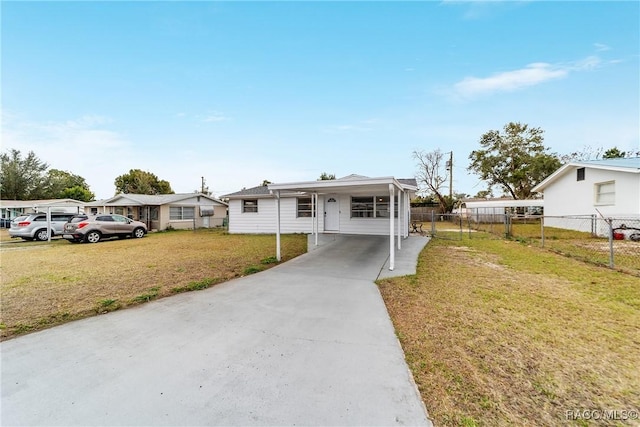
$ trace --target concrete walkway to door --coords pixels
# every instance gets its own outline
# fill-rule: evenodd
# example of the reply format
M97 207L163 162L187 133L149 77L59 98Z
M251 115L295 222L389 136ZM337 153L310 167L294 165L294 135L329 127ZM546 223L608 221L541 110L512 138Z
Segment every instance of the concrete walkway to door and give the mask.
M431 425L408 368L375 282L388 258L388 237L345 236L265 272L223 283L207 290L174 296L134 308L70 323L1 343L1 425L24 425L182 425L274 425ZM414 259L428 240L411 236L397 258Z

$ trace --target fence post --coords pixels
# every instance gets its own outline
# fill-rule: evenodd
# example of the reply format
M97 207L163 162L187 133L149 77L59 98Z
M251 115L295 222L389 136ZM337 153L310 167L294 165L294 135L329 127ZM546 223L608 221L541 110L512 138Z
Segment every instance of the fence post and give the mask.
M545 218L543 215L540 219L541 229L541 247L544 248L545 243L544 226L544 222Z
M504 215L505 231L505 237L508 238L511 236L511 214L507 213Z
M613 236L613 229L612 222L613 222L611 218L610 218L605 219L605 220L609 227L609 245L610 249L609 266L610 268L614 268L614 257Z
M592 236L596 236L597 234L597 216L596 214L592 214L591 228L591 232Z
M435 212L433 209L431 212L431 235L434 236L436 235L435 216Z

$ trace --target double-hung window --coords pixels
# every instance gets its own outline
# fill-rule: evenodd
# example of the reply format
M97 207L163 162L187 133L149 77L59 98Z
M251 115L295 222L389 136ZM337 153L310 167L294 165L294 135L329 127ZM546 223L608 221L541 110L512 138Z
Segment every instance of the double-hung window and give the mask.
M170 220L191 220L195 218L195 207L170 206Z
M246 199L242 200L242 212L245 213L257 213L258 211L258 200L256 199Z
M304 198L306 197L301 197L297 198L297 217L311 217L312 215L312 204L311 199L310 197Z
M594 188L595 192L595 205L611 205L615 204L615 181L610 181L608 182L596 183Z

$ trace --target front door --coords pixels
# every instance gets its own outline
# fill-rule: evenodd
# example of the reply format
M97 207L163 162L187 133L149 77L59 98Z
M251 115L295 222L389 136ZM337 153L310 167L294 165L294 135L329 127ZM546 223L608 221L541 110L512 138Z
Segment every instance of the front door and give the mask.
M325 199L324 208L324 231L339 231L339 202L337 197L333 196L329 196Z

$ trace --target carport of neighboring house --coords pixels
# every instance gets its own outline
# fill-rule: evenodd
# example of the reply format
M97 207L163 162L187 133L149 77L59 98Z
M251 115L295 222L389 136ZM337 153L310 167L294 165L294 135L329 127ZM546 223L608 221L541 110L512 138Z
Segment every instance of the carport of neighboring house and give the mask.
M285 197L293 195L305 195L311 198L311 232L314 236L314 244L318 245L318 233L320 233L320 215L317 213L323 210L323 232L329 232L349 234L389 234L389 271L395 268L395 250L402 250L402 239L409 237L410 209L410 200L417 190L416 182L412 179L397 179L393 177L370 178L357 175L351 175L342 179L268 184L268 190L275 200L276 248L277 259L281 260L281 248L280 241L282 226L281 202ZM338 203L331 204L340 198L348 199L350 204L349 212L342 212ZM377 209L375 204L377 196L381 200L387 200L383 209ZM365 211L359 213L358 208L361 201ZM318 206L321 195L324 202L322 207ZM371 208L366 204L370 198ZM349 223L341 226L341 221ZM341 216L349 219L341 220Z

